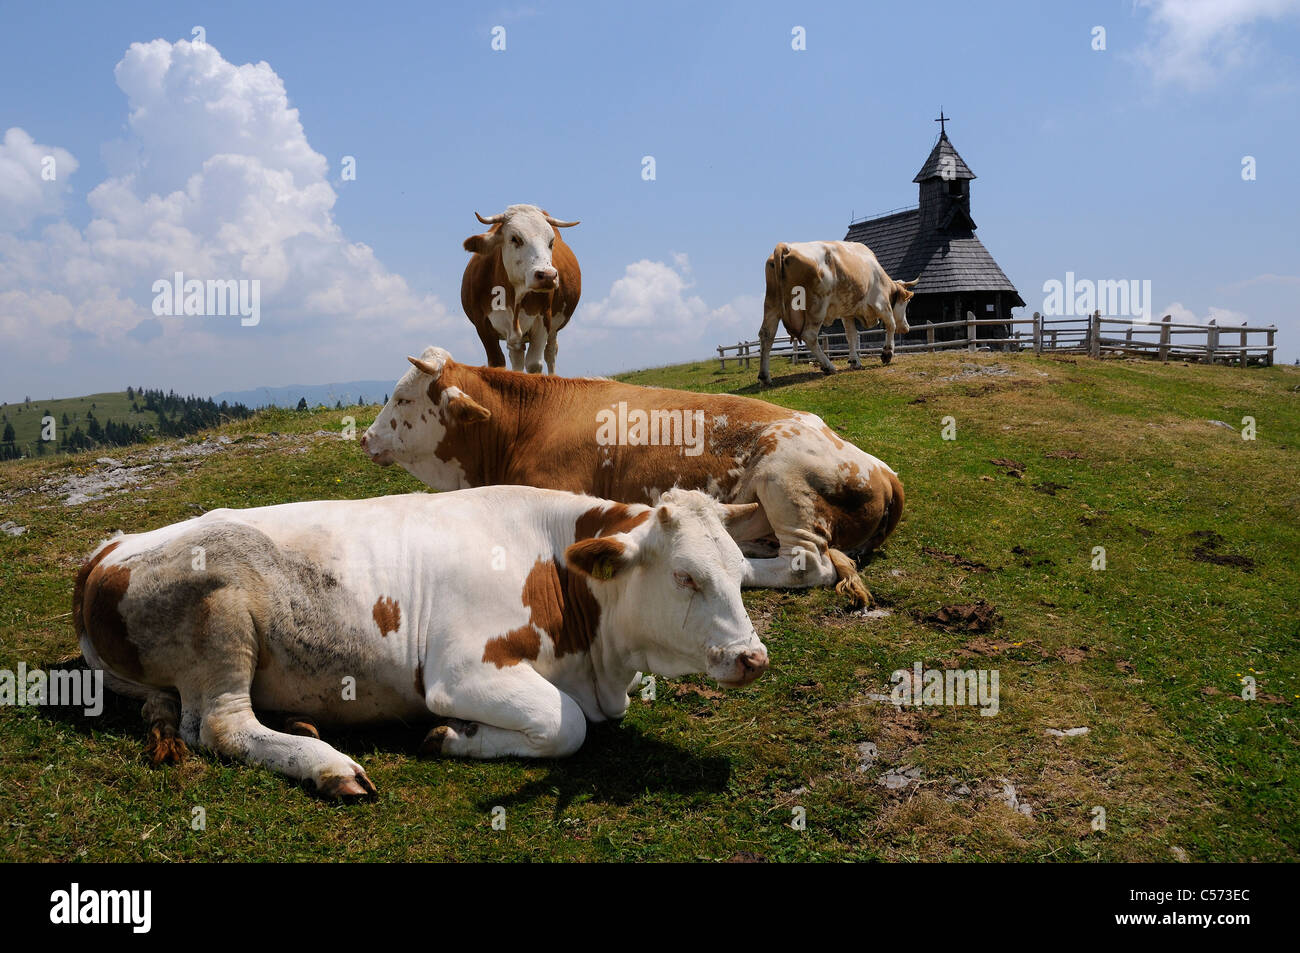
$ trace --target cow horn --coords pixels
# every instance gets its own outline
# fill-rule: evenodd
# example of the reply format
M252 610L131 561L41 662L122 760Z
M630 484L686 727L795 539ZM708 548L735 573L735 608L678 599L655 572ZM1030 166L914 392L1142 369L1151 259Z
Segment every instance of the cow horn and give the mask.
M475 210L475 216L482 224L491 225L497 224L503 221L506 213L499 213L492 216L484 217Z
M572 227L580 224L580 220L570 221L564 221L558 220L547 214L546 217L546 222L556 228L563 228Z
M425 360L419 358L408 356L408 361L419 370L435 378L439 377L441 373L442 367Z

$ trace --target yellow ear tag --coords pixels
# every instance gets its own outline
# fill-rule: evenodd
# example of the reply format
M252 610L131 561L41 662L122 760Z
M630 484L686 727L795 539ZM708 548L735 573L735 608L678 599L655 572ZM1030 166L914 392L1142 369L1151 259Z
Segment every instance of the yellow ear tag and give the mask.
M594 579L607 580L613 577L614 573L614 568L610 560L605 559L601 559L594 565L592 575Z

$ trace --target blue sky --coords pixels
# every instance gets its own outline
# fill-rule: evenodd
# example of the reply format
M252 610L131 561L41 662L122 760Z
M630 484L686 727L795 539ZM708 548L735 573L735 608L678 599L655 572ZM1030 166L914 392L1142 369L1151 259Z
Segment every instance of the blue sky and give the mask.
M1294 220L1300 79L1300 3L1295 0L1156 0L1095 3L862 4L537 3L497 7L481 4L13 4L0 5L0 344L3 400L71 395L139 384L205 393L255 386L398 377L406 355L434 343L475 364L484 357L458 302L464 238L482 229L472 215L527 201L583 223L565 234L583 265L583 302L560 340L560 373L605 373L708 356L716 345L754 337L760 320L763 260L778 240L842 239L851 213L862 215L916 202L914 176L935 140L939 107L954 117L948 135L977 175L971 198L980 236L1034 311L1041 308L1044 281L1066 277L1151 280L1156 312L1224 323L1277 323L1283 361L1300 357L1300 245ZM151 282L180 268L190 276L262 280L261 323L247 328L231 317L154 317ZM356 180L339 180L344 155L356 157ZM56 180L39 178L43 157L55 156ZM1242 180L1242 157L1255 157L1257 179ZM505 27L506 50L491 50L493 27ZM806 50L791 49L793 27L806 29ZM655 157L656 180L642 180L644 155ZM193 26L203 26L207 47L192 48ZM1105 50L1093 50L1094 27L1105 27Z

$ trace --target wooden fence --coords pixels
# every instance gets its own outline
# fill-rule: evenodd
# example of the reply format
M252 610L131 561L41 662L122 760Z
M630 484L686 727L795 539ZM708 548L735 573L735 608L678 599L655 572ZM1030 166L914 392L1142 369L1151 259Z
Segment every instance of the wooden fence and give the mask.
M912 332L924 332L926 340L896 338L896 353L950 349L1047 352L1084 354L1098 359L1104 353L1124 354L1166 361L1171 360L1270 366L1274 361L1276 326L1218 326L1212 319L1207 325L1174 323L1168 314L1159 322L1143 322L1125 318L1102 317L1098 310L1089 316L1053 318L1034 313L1033 318L978 319L969 311L965 320L913 325ZM728 361L742 363L748 369L761 352L758 340L717 347L721 367L725 370ZM771 358L787 358L791 363L814 360L805 343L792 336L774 341ZM850 354L845 331L823 331L817 340L832 361ZM880 326L860 333L860 356L878 356L883 348L885 330ZM936 340L936 330L963 327L966 336L949 340ZM1009 328L1010 337L979 337L979 327Z

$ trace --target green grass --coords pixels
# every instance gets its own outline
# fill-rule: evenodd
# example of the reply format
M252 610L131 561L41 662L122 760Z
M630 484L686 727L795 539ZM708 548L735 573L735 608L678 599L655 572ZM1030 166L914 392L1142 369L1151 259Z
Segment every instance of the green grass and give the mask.
M632 382L752 395L819 414L837 431L896 467L907 489L907 512L895 536L863 573L888 618L852 617L833 592L746 591L745 600L772 654L773 668L749 689L717 694L704 678L661 680L654 703L635 700L624 723L593 728L583 749L567 761L474 763L418 760L419 725L325 736L364 764L382 793L377 804L328 805L268 771L199 754L179 768L150 769L142 759L143 728L136 703L115 699L101 718L19 708L0 709L0 857L12 860L494 859L655 860L726 859L747 851L775 860L1173 860L1296 860L1300 845L1300 741L1294 717L1300 698L1300 488L1300 372L992 355L901 355L893 365L825 378L777 361L778 386L759 392L751 370L696 364L624 375ZM17 539L0 535L0 668L51 666L78 653L68 613L72 580L83 555L113 529L144 530L215 507L413 491L413 477L367 463L355 442L334 437L346 412L366 427L377 408L323 412L270 411L218 431L236 440L224 454L158 464L139 490L72 507L32 487L90 466L97 453L0 467L0 516L30 527ZM867 698L916 662L999 670L1001 714L982 718L974 708L899 710ZM983 599L999 610L997 628L982 634L943 631L924 619L940 606ZM1209 554L1248 557L1252 569L1196 559L1199 530L1222 536ZM917 766L921 781L894 793L874 782L880 769ZM1005 778L1034 809L1026 818L989 796ZM857 745L870 740L880 749L877 768L859 773ZM1258 439L1248 441L1209 420L1240 426L1244 415L1256 418ZM1240 699L1242 675L1257 678L1259 700ZM1051 738L1045 728L1089 727L1082 737ZM807 830L790 829L793 806L806 809ZM505 806L507 829L492 830L490 811ZM1106 809L1106 831L1090 830L1094 807ZM191 830L192 808L206 810L207 830ZM1106 547L1107 569L1091 569L1095 546ZM993 364L1009 369L1006 375L961 373ZM983 564L987 571L965 569L936 553ZM151 447L115 453L129 464ZM1016 479L995 458L1024 465ZM940 439L951 415L958 439Z
M78 397L6 404L0 408L0 431L3 431L3 420L7 419L15 429L15 444L29 456L35 455L42 428L41 419L47 412L55 418L58 436L64 436L63 416L66 412L69 419L68 434L79 426L84 433L87 429L87 413L92 411L101 425L113 421L130 425L141 424L155 427L158 423L157 413L143 410L132 412L132 401L123 391L94 394ZM102 448L99 455L111 454L116 448ZM49 452L53 455L55 446L49 445Z

